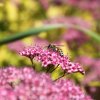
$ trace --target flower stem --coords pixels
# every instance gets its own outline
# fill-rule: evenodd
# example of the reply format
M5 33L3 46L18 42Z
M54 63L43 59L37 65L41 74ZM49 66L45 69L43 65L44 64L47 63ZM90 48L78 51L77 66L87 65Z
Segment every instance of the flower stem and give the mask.
M50 69L50 67L45 71L48 73Z
M50 72L51 73L57 69L59 65L59 64Z
M33 59L31 57L30 60L32 64L33 69L35 70L35 65L34 67Z
M65 76L65 72L64 70L64 74L58 78L53 81L56 81Z

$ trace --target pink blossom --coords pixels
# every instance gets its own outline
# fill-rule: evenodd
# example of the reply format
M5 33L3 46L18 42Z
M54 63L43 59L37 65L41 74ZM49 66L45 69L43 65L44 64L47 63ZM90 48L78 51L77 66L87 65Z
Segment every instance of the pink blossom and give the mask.
M75 63L71 62L67 56L61 56L59 52L55 52L51 50L42 48L43 47L37 46L33 46L35 47L31 47L27 48L20 52L21 55L24 56L31 58L35 58L33 59L36 60L40 62L41 62L43 67L48 67L48 65L52 65L56 66L60 65L62 69L68 73L80 72L80 73L84 74L85 73L81 66L77 63Z
M76 60L77 61L82 64L84 65L82 66L88 66L86 67L91 66L94 64L94 59L88 56L79 56L81 57L77 57Z
M25 47L25 45L21 40L19 41L18 41L10 43L7 45L10 50L17 52L21 50Z
M81 57L77 57L76 61L77 61L83 65L83 66L88 68L89 69L86 73L86 74L82 83L85 84L85 85L91 83L89 82L98 81L100 80L100 59L95 59L88 56L79 56Z
M32 47L26 48L20 52L20 55L28 57L32 59L37 56L42 52L42 48L39 46L33 46L35 47L30 46Z
M34 72L35 71L31 68L25 67L21 68L7 67L9 68L0 69L0 99L3 100L24 100L54 100L74 100L92 100L90 96L86 95L82 89L78 86L75 85L73 81L66 79L68 80L63 79L56 81L52 81L49 75L44 73L40 73ZM5 84L2 83L4 79L5 83ZM15 80L12 80L13 79ZM12 81L9 81L10 80Z

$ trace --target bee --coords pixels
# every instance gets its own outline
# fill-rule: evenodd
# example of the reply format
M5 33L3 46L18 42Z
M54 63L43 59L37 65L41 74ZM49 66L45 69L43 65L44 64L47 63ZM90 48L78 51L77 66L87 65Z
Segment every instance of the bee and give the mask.
M55 52L59 53L61 57L62 56L64 55L62 49L61 49L55 45L51 44L50 43L47 47L47 49L52 51Z

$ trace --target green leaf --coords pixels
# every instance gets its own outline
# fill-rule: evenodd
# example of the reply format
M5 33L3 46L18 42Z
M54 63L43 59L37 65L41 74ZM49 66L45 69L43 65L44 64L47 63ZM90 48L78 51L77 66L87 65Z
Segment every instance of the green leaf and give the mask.
M0 45L2 45L15 41L22 39L26 37L39 34L41 32L47 31L59 28L71 28L79 30L85 32L83 33L91 37L97 41L98 42L100 42L100 36L96 33L90 30L83 27L77 26L78 25L64 24L51 24L49 25L45 25L41 27L37 28L33 28L28 30L24 32L17 33L11 36L7 37L2 40L0 40Z
M0 40L0 45L2 45L15 41L22 39L26 37L29 37L30 36L39 34L41 32L47 31L59 28L64 27L64 25L62 24L56 24L52 25L48 25L37 28L30 29L24 32L16 33L14 35L7 37L2 40Z

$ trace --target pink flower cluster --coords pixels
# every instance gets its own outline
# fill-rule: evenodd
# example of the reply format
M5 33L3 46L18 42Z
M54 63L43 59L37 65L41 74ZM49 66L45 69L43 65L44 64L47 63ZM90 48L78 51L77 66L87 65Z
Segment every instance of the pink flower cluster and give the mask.
M91 97L86 95L83 90L81 90L79 86L77 86L72 82L74 81L68 80L59 80L55 82L53 82L48 74L41 73L37 73L31 68L25 67L21 68L7 67L8 68L0 69L0 100L92 100Z
M35 46L27 48L20 52L20 55L25 56L31 58L33 58L38 61L41 62L43 67L48 67L48 65L52 65L56 66L60 65L63 70L67 73L69 74L70 73L79 72L83 74L85 73L81 66L77 63L74 63L70 61L68 57L63 55L62 57L59 52L52 51L48 49L45 49L39 46Z
M96 81L100 81L100 59L94 59L88 56L79 56L81 57L77 57L76 61L80 62L80 63L89 68L89 71L87 71L87 74L86 74L82 83L85 84L85 85L90 83L91 82Z
M25 47L25 45L20 39L19 41L17 41L10 43L7 45L10 50L15 52L19 52L21 50L23 49L21 48Z
M35 58L36 56L40 55L41 51L42 53L42 48L39 46L33 46L35 47L30 47L26 48L20 52L20 55L28 57L31 59Z

